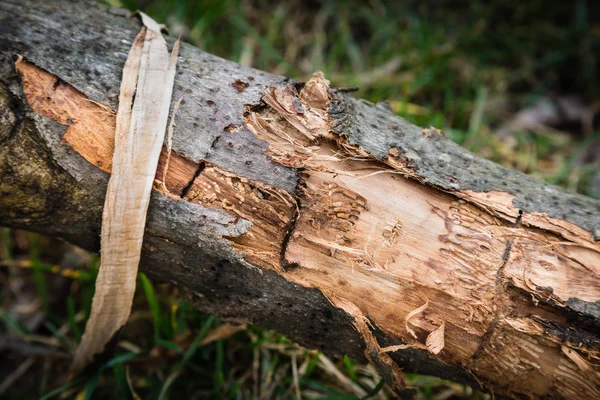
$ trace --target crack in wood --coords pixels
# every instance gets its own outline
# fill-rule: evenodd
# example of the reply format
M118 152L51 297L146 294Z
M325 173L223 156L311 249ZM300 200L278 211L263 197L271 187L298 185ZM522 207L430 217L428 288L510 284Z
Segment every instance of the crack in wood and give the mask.
M297 263L293 262L288 262L286 259L286 254L289 242L293 234L298 220L300 216L301 202L300 198L296 196L295 198L296 202L294 206L294 213L287 228L281 245L280 262L281 267L284 272L288 272L294 269L301 267L301 265Z
M8 142L14 138L21 129L25 121L26 117L24 117L25 113L25 105L18 101L17 97L10 91L8 87L3 84L5 83L0 83L0 93L4 98L9 109L14 119L13 123L8 132L4 137L0 137L0 144Z
M206 166L206 162L202 161L198 164L198 167L194 174L192 178L184 188L183 188L179 197L183 199L187 197L188 193L194 182L200 175L204 170Z

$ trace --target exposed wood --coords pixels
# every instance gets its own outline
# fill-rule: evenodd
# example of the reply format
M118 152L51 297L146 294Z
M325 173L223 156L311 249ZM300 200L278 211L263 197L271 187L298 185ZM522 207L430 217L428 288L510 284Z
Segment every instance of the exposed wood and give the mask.
M101 170L110 173L112 169L112 158L114 150L116 119L116 113L109 107L89 99L71 86L66 84L56 77L26 61L22 60L15 66L22 80L23 90L28 99L30 106L40 114L68 127L61 140L69 144L72 149ZM169 191L180 194L192 179L198 168L198 164L175 153L171 154L165 177L164 170L167 165L167 156L168 152L165 146L160 156L156 179L164 181Z
M435 375L489 389L496 394L564 398L599 398L600 237L600 202L559 189L479 158L447 140L439 130L418 128L392 114L384 104L375 105L328 89L328 83L320 73L303 85L225 61L183 44L173 99L184 98L177 113L168 170L163 174L168 152L163 149L148 215L141 267L153 277L181 287L203 309L237 321L250 322L278 330L307 346L321 348L335 356L345 353L372 361L390 384L403 389L400 369ZM6 112L0 131L0 223L58 235L91 250L97 250L99 221L112 151L112 130L97 127L114 125L115 94L127 49L140 26L137 21L96 7L67 3L38 3L25 12L21 4L8 2L0 5L0 45L8 51L2 58L0 108ZM60 51L43 39L49 28L61 41ZM13 54L21 54L25 60L15 76Z

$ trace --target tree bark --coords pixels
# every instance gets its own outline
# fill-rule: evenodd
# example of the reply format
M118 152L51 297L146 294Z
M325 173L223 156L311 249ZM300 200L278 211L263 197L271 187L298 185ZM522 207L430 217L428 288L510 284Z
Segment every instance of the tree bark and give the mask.
M481 158L450 142L440 130L419 128L394 115L383 102L375 105L330 88L319 72L306 84L240 66L184 44L181 48L173 100L183 99L175 118L172 152L163 150L150 205L140 268L155 279L168 282L182 289L199 308L229 320L249 322L277 330L305 346L373 362L392 387L403 390L401 370L437 376L483 388L498 395L558 398L600 398L600 202L563 190ZM106 8L95 3L8 0L0 4L0 224L60 237L91 251L98 251L102 209L111 164L119 82L128 49L141 24L126 11Z

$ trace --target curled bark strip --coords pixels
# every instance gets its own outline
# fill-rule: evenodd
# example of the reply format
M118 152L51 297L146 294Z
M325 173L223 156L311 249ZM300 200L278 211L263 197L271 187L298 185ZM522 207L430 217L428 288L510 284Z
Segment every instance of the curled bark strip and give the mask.
M408 332L416 339L418 339L417 335L416 334L413 329L410 328L408 324L410 319L424 311L429 305L429 300L425 300L427 301L421 306L413 310L406 315L405 320L405 327Z
M112 174L108 188L103 212L101 241L102 255L91 312L82 341L76 352L72 367L72 372L77 373L93 361L95 355L102 353L106 346L125 324L129 316L136 283L136 279L150 194L164 137L167 122L179 45L175 43L170 57L158 24L145 15L141 14L145 26L136 37L124 67L119 98L119 108L116 119L115 150L113 156Z

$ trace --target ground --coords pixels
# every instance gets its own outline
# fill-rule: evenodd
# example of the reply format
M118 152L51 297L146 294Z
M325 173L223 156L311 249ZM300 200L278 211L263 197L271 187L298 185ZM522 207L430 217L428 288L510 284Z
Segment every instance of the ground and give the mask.
M274 1L108 0L111 5L144 10L181 38L221 57L304 81L316 70L322 70L336 87L358 88L356 95L374 101L387 101L396 113L422 126L442 129L447 136L476 153L573 191L600 198L600 134L598 123L600 81L597 73L600 38L599 4L583 1L573 2L521 1L516 8L511 1L453 3L409 1L397 6L378 1L362 2ZM254 326L235 327L193 310L169 285L153 284L141 274L132 314L113 359L108 360L102 370L70 382L65 379L70 356L82 334L90 307L98 258L51 238L0 228L0 357L0 397L5 398L152 398L312 398L390 398L389 391L371 366L363 366L349 359L331 360L317 352L301 348L280 335ZM485 394L464 386L412 374L406 380L418 387L423 399L486 398Z

